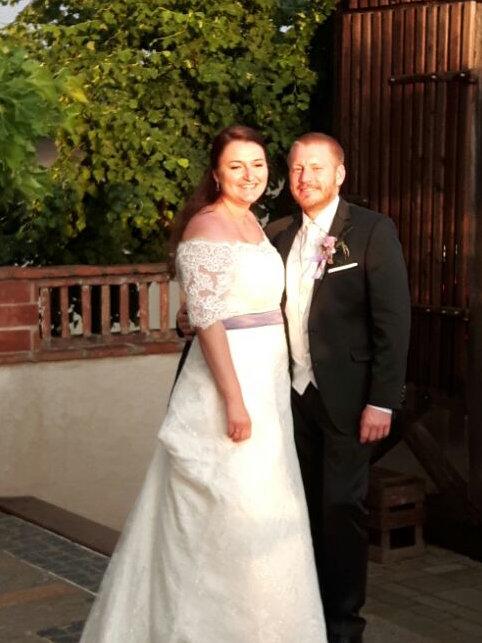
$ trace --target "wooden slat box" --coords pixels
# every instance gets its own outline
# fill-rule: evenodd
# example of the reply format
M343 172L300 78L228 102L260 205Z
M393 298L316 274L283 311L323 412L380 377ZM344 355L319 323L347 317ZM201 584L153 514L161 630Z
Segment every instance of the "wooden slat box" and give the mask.
M416 556L422 553L425 546L423 538L423 519L424 513L423 506L425 494L425 482L420 478L378 467L372 467L367 503L370 513L368 525L370 536L369 558L375 562L386 563Z

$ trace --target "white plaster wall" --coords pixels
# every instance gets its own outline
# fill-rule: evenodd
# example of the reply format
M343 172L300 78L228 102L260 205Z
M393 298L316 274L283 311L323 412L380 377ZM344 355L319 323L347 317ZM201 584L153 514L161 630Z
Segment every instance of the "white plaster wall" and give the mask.
M31 495L113 528L120 528L140 488L156 439L156 435L165 413L179 355L171 354L16 365L0 367L0 496Z

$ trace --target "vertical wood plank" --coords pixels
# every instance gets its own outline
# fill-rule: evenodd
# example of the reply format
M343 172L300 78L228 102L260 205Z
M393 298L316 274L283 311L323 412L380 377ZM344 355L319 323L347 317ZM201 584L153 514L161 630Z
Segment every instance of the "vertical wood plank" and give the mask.
M397 226L400 234L400 230L401 168L402 126L402 103L403 91L401 85L395 83L391 88L391 107L390 112L391 116L390 131L390 184L389 188L390 200L390 209L389 213ZM404 70L402 53L404 40L403 36L404 32L404 12L400 10L395 12L393 17L392 48L392 68L394 77L402 75ZM404 251L405 259L408 261L407 250L404 246Z
M475 44L477 31L476 30L477 24L476 20L477 2L464 2L462 9L462 22L461 45L461 69L471 69L476 67L476 48Z
M435 110L435 83L428 83L425 88L423 110L423 155L421 177L421 210L422 222L420 244L420 291L419 300L422 305L431 305L432 257L433 207L433 162L434 140L434 120L432 115Z
M468 266L470 253L471 217L471 203L474 198L473 191L476 181L473 169L477 163L473 156L473 142L476 136L475 117L477 112L476 91L476 85L460 81L459 92L459 106L457 122L457 137L458 153L457 164L458 170L456 184L457 189L456 200L457 205L456 228L456 246L457 252L455 270L456 280L454 298L457 306L463 308L468 307L469 301ZM461 25L460 61L461 69L466 69L475 64L476 7L474 2L468 2L461 5ZM466 168L461 174L460 168ZM462 350L460 354L464 355L466 351ZM465 339L465 334L461 335Z
M462 134L460 143L462 167L469 168L460 183L462 188L458 194L461 217L458 234L460 249L458 258L460 262L457 271L459 278L457 297L457 305L463 308L469 308L470 299L469 276L469 260L473 253L471 241L475 232L473 218L473 212L475 199L474 188L476 184L476 176L475 172L476 164L473 142L476 136L477 94L477 85L469 84L462 87L459 121L460 130Z
M382 62L382 42L381 11L371 12L370 18L371 22L371 56L368 61L371 71L370 101L369 120L369 140L365 143L369 151L369 156L367 172L368 172L368 187L367 191L370 207L381 212L380 195L380 163L381 147L380 142L381 138L380 134L381 130L381 90L382 80L381 76Z
M431 298L433 305L440 306L444 303L442 271L446 253L444 246L444 201L445 179L445 122L446 88L445 83L436 83L436 112L435 129L438 135L435 137L434 154L434 207L433 230L432 259L432 294Z
M434 121L434 116L436 104L435 99L435 82L426 83L424 92L423 115L423 146L421 204L423 223L421 233L421 269L420 302L425 305L431 305L432 257L433 213L433 194L434 190L433 177L434 139L435 134ZM433 72L436 67L436 53L434 45L436 37L437 13L431 5L426 10L425 66L425 72Z
M410 180L407 176L406 183L409 187L409 196L406 200L407 208L410 213L409 223L410 251L410 278L412 301L421 303L420 291L421 287L421 234L422 230L421 211L421 187L423 128L423 103L424 87L423 83L416 83L413 87L412 145L409 162L410 166Z
M360 194L360 184L359 180L360 170L360 96L361 70L361 24L362 18L361 14L353 14L352 19L351 60L352 71L351 76L351 115L350 138L350 162L348 175L349 179L349 192L356 195Z
M437 71L437 50L436 52L437 35L438 7L435 5L430 5L426 7L426 23L425 46L425 57L424 73L432 73Z
M61 324L61 336L65 338L70 336L69 315L69 299L68 286L60 286L60 302Z
M92 325L91 302L91 286L84 284L81 288L81 303L82 317L83 337L90 337L92 333Z
M120 323L120 330L121 334L127 334L129 331L129 283L121 283L119 290Z
M160 328L161 332L165 332L169 330L169 281L160 281L159 284L159 294L160 316Z
M425 83L413 83L413 132L412 155L410 188L411 198L410 208L411 212L410 234L411 258L411 268L412 300L421 303L421 271L422 267L421 254L421 238L423 226L421 205L422 197L423 149L424 125L424 103ZM425 66L426 7L417 7L414 11L415 24L414 29L414 73L423 74Z
M449 43L448 60L449 70L453 70L456 71L460 69L461 63L462 46L461 42L462 30L462 18L463 2L454 2L449 5Z
M436 55L437 69L440 70L448 70L449 60L448 56L449 50L449 18L450 16L448 4L442 4L437 6L438 18L438 23L436 45L437 57Z
M382 52L381 68L380 115L381 124L380 129L380 165L379 169L380 183L380 211L386 214L392 214L390 206L390 190L391 136L390 124L391 120L391 107L392 103L391 94L392 90L389 79L392 74L392 26L393 12L383 11L381 14L381 28Z
M51 338L51 293L50 288L46 287L42 287L40 290L40 308L41 330L42 340L49 341Z
M357 194L368 199L370 195L370 184L371 160L372 140L370 136L370 124L373 119L371 89L371 70L375 62L372 58L373 53L372 48L371 17L371 13L362 13L361 18L360 66L360 113L359 117L360 131L359 172L359 190Z
M434 195L433 199L434 205L432 256L432 292L431 299L434 306L441 306L444 301L443 296L443 283L442 274L445 254L443 233L444 227L444 204L445 182L445 153L446 121L445 117L446 103L446 84L438 81L436 88L435 130L436 134L434 149ZM448 5L439 5L438 10L436 60L441 69L445 69L448 62Z
M454 306L455 280L456 280L455 267L457 260L456 227L457 209L458 204L456 200L458 175L458 146L457 115L459 103L459 83L456 81L447 83L446 121L445 173L444 241L445 251L445 256L443 273L444 293L444 303L449 306Z
M342 15L340 54L341 55L339 81L340 93L338 103L339 140L345 151L345 163L349 169L351 166L351 147L350 127L351 79L351 15Z
M101 332L104 337L111 335L111 316L110 293L110 284L103 284L101 287Z
M435 94L433 164L433 212L431 266L431 291L430 300L433 306L438 307L442 305L443 297L443 286L442 273L444 257L443 231L444 219L444 205L445 173L444 161L445 153L445 124L446 90L445 83L436 82L434 90ZM436 29L434 66L431 71L443 70L447 69L448 41L448 5L437 5L433 10L436 14ZM431 322L431 336L432 358L430 362L430 381L434 387L440 382L441 375L443 368L443 321L438 314Z
M139 321L140 329L141 333L148 333L149 329L149 310L148 291L148 287L147 283L138 283L139 301Z
M401 174L400 181L401 185L400 204L400 222L399 229L402 246L406 249L405 253L408 263L411 290L414 286L414 279L410 229L411 231L411 178L413 143L413 98L414 88L413 83L403 84L402 95L402 112L401 129L403 133L401 144ZM414 73L415 8L409 6L404 12L404 27L403 50L404 55L403 66L403 73L409 75Z
M446 180L447 201L444 240L447 250L447 256L445 264L445 289L447 302L452 306L456 306L457 284L457 272L459 245L458 231L460 214L460 207L458 187L459 183L459 170L461 157L460 138L461 133L458 127L460 121L458 117L461 85L456 81L448 83L447 119ZM463 3L459 2L450 5L449 14L449 69L456 70L460 69L462 54L462 19Z

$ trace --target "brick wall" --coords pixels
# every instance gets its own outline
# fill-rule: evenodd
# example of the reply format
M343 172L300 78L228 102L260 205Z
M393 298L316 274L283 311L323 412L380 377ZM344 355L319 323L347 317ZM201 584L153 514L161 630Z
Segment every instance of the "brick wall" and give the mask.
M6 280L0 282L0 353L6 362L10 361L8 357L29 359L38 344L38 304L36 300L34 283L26 280Z

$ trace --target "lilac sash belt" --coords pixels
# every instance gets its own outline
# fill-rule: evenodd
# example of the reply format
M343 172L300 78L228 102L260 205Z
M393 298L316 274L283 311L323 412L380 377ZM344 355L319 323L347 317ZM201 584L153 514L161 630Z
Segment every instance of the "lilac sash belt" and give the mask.
M283 317L280 309L277 310L241 315L229 318L222 321L223 324L226 330L249 328L273 325L283 324Z

